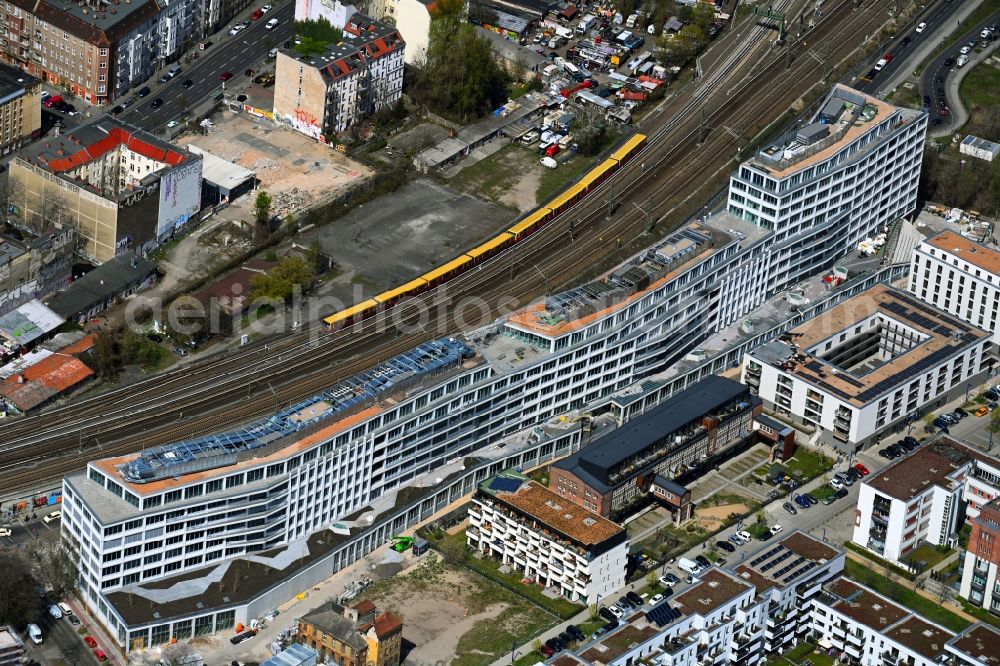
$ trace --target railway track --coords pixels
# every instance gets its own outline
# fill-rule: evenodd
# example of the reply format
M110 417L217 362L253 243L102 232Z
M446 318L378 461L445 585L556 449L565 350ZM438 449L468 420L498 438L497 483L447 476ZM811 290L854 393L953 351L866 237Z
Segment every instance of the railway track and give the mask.
M682 213L701 185L730 164L737 138L721 127L741 127L747 137L762 129L802 94L824 65L805 53L799 54L786 71L784 57L772 52L766 65L727 92L724 84L735 82L746 67L748 55L762 46L764 29L758 27L756 38L743 43L687 97L673 99L648 120L649 145L644 152L575 207L532 236L440 288L413 299L345 331L313 338L315 331L305 331L243 349L127 387L79 401L56 411L11 422L0 428L0 496L24 492L81 468L88 459L131 453L147 447L218 430L274 411L276 407L301 399L427 339L455 330L455 311L437 307L455 294L476 295L493 305L507 296L524 305L549 283L562 285L577 276L581 265L592 265L606 256L613 239L631 240L643 232L646 215L627 204L636 200L654 208L659 216ZM824 40L834 45L830 57L841 59L857 46L851 39L884 22L886 1L853 10L853 0L843 0L803 37L814 44ZM387 320L410 322L422 311L433 312L422 332L393 336L382 332ZM607 221L605 200L617 191L624 205ZM702 108L709 108L704 120L714 129L699 145ZM773 95L759 95L761 89L779 91ZM533 268L540 264L546 267L545 275Z

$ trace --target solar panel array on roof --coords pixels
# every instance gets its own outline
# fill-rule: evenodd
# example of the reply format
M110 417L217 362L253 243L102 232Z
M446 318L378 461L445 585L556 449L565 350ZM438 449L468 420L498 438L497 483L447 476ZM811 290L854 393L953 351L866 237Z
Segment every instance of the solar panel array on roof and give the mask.
M508 493L517 491L523 483L520 479L498 476L492 480L489 486L490 489L499 492L506 492Z
M755 567L761 563L772 557L785 548L783 545L776 545L765 553L757 557L750 562L750 567Z
M781 579L781 583L785 584L797 578L806 573L818 565L818 563L810 560L803 566L786 575Z
M350 378L327 390L262 419L229 431L200 437L147 450L134 460L117 467L124 478L128 482L141 483L234 463L239 453L260 448L282 438L336 417L349 409L362 406L397 388L404 382L456 365L474 353L463 343L449 339L426 342L365 372Z
M680 618L682 614L678 609L670 607L668 601L663 601L646 613L646 617L654 622L660 628Z
M793 552L789 550L784 550L786 551L776 558L770 561L759 569L762 572L767 572L786 560L793 555Z

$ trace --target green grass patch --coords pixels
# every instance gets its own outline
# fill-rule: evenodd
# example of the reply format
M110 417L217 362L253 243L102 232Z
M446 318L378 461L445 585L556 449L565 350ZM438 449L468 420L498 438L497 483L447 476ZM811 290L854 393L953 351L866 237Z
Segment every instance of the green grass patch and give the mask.
M541 167L544 171L540 178L538 188L536 192L536 203L540 205L552 199L558 192L567 187L576 177L595 164L592 158L575 155L565 163L560 163L557 169Z
M833 461L829 458L817 453L799 447L794 455L790 460L784 463L793 476L806 479L814 478L832 469L833 465Z
M581 173L597 164L600 160L594 157L585 157L578 154L569 159L565 164L561 163L555 170L542 167L543 171L536 194L536 203L540 205L553 198L557 193L570 185ZM616 133L606 133L597 152L599 154L621 139L620 135Z
M746 527L746 531L752 535L755 539L760 537L765 533L770 531L769 526L765 523L754 523Z
M523 170L535 167L544 169L534 157L534 153L521 147L520 145L512 143L507 145L476 163L465 167L454 176L447 180L448 184L471 194L495 201L512 188L517 179L522 176Z
M967 73L961 84L960 94L970 112L970 119L974 120L977 116L982 117L990 109L1000 106L1000 69L988 61L976 66Z
M449 663L459 666L486 666L510 650L511 646L521 644L527 637L536 636L553 624L553 620L542 609L522 606L505 609L498 617L478 622L460 638L457 647L458 657ZM535 659L528 664L539 662L540 653L532 651L529 655Z
M953 551L949 549L940 550L937 546L925 543L905 555L907 560L915 565L921 562L925 562L927 569L931 568L950 555Z
M929 620L956 632L964 631L971 623L932 600L924 597L910 589L886 578L876 573L869 567L848 558L845 562L845 574L849 577L872 588L897 603Z
M876 564L884 568L888 568L896 574L909 580L915 580L916 575L880 557L851 541L844 543L845 548L851 550Z
M787 651L781 654L779 658L773 663L782 664L800 664L808 660L815 666L832 666L836 663L834 658L821 651L817 654L814 654L816 647L813 643L802 643Z
M995 627L1000 628L1000 618L982 608L973 606L964 599L956 597L967 613L974 616L978 619Z

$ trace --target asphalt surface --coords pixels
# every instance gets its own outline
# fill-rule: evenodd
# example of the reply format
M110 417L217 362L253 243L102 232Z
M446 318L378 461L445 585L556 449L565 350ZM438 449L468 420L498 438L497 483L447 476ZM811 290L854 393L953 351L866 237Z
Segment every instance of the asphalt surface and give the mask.
M949 85L949 80L957 74L958 69L955 63L959 57L959 50L969 41L975 41L979 50L979 36L984 27L1000 22L1000 12L999 10L961 35L954 45L939 55L926 66L920 80L920 95L931 97L932 114L938 114L939 105L937 99L943 92L946 108L955 109L961 107L961 101L958 97L958 87ZM939 127L950 127L955 121L954 113L949 112L947 116L936 115L944 122L938 123ZM953 61L951 65L945 64L949 60ZM976 50L969 54L971 59ZM973 66L971 61L966 68Z
M902 69L911 68L918 64L911 62L910 54L914 53L926 42L936 39L938 32L953 20L952 16L964 4L959 0L939 0L915 16L899 30L895 38L882 47L873 57L871 68L862 75L860 90L873 96ZM891 54L894 58L880 72L874 72L874 66L885 54ZM921 33L917 33L914 28L922 22L926 22L927 26ZM905 39L911 40L906 46L901 45Z
M246 81L246 69L259 70L258 64L266 60L268 51L274 47L279 47L292 36L295 3L286 3L273 9L234 37L228 34L229 27L243 20L242 16L207 40L213 43L206 51L197 51L198 59L186 64L183 57L178 63L183 71L165 84L154 79L146 84L152 92L142 99L137 98L119 118L150 131L158 130L172 120L178 120L185 111L196 107L203 101L224 91L224 87L232 88ZM279 20L279 25L272 30L265 29L265 24L272 18ZM225 72L232 72L232 78L223 85L220 77ZM152 102L159 97L164 103L157 109L152 109ZM190 78L192 86L186 89L181 84ZM116 102L122 105L127 97ZM262 1L249 10L264 4Z

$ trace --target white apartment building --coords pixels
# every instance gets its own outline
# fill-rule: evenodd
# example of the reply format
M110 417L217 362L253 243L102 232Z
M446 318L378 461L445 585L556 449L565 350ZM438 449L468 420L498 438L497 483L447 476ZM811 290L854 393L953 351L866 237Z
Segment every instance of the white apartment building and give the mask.
M1000 645L1000 629L984 623L977 623L959 634L946 645L947 661L941 661L949 666L995 666L1000 658L995 646Z
M833 650L836 656L847 662L868 666L939 666L947 662L947 644L957 637L952 631L930 622L908 609L889 600L867 587L845 578L841 578L827 585L815 599L810 613L813 631L819 638L817 645L822 649Z
M913 254L909 285L909 290L923 300L973 325L991 332L994 344L1000 344L1000 327L996 324L1000 309L1000 251L974 242L952 231L945 231L920 243Z
M780 291L794 286L800 280L833 266L835 261L855 248L859 241L882 232L886 227L914 211L927 121L927 113L898 107L838 84L801 126L760 151L731 175L728 211L774 232L774 238L755 270L759 304L765 290Z
M884 470L865 478L860 489L852 541L887 560L910 566L906 561L908 553L925 541L933 545L953 545L958 531L966 519L978 516L980 507L1000 494L1000 460L944 437L923 446Z
M569 600L591 605L619 590L625 586L629 546L627 534L621 526L591 511L567 501L545 487L517 472L508 471L481 483L469 509L470 524L467 534L469 546L520 571L543 586L553 588Z
M776 410L822 429L824 437L844 450L860 449L895 424L915 417L925 407L963 390L982 371L990 342L988 333L927 305L906 293L879 284L796 327L776 340L757 347L744 356L741 380Z
M621 624L597 641L560 655L559 665L602 663L607 666L629 666L640 662L657 666L752 666L763 662L764 655L782 651L803 641L810 633L810 611L824 584L838 577L843 570L844 552L831 545L796 530L779 541L770 543L744 563L729 571L714 568L699 576L700 581L679 595L624 617Z

